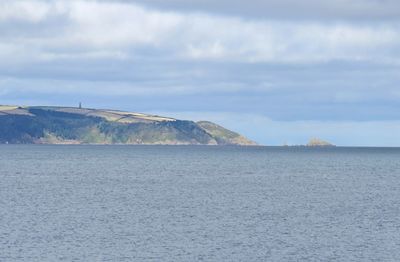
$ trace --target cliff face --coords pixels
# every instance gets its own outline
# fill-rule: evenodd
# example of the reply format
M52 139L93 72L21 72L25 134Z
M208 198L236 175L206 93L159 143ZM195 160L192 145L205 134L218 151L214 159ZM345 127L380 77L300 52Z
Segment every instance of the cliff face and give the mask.
M186 145L254 145L254 143L239 135L207 121L218 129L210 129L192 121L184 121L166 117L119 111L60 107L23 107L0 106L0 143L71 144L153 144ZM220 129L224 132L214 132Z
M214 123L207 121L201 121L196 123L214 138L215 138L218 144L227 145L247 145L252 146L257 145L256 143L237 133L236 133Z

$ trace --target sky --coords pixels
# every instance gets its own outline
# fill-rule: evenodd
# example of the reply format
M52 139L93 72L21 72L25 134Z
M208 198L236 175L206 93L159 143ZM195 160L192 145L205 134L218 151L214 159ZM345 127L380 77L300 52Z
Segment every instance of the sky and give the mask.
M80 101L84 107L117 109L156 114L191 120L210 120L238 132L264 145L304 144L312 137L318 137L342 146L400 146L400 1L396 0L246 0L139 0L135 1L85 0L0 0L0 104L19 105L52 105L77 106Z

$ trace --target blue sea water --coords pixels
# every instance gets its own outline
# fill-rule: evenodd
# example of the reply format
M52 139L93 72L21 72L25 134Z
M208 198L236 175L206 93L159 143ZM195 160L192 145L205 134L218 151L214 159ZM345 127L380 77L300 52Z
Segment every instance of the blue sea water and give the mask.
M400 261L400 149L380 148L323 148L164 146L27 146L0 145L0 261L347 261Z

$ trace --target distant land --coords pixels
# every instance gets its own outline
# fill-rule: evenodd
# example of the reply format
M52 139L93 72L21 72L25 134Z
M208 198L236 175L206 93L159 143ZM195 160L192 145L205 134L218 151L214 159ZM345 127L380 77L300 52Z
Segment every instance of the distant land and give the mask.
M295 147L335 147L337 146L327 141L317 138L313 138L309 140L309 142L305 145L291 145L290 146ZM286 145L283 146L288 146L290 145L284 144Z
M164 145L230 145L253 146L257 144L241 135L211 122L205 121L196 122L146 114L113 110L92 109L77 107L39 106L24 107L18 106L0 106L0 143L5 144L133 144Z
M333 147L336 145L331 144L331 143L321 139L317 138L314 138L310 139L310 140L306 146L313 147Z

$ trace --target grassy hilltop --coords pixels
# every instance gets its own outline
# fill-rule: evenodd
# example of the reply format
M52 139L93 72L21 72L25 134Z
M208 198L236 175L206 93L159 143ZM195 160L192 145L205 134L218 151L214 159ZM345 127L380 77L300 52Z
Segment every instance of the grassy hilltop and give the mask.
M213 123L203 121L198 123L191 121L179 120L172 118L136 113L111 110L105 110L67 107L44 107L38 106L32 107L0 106L0 143L27 144L31 143L40 144L158 144L181 145L256 145L255 143L238 134Z

